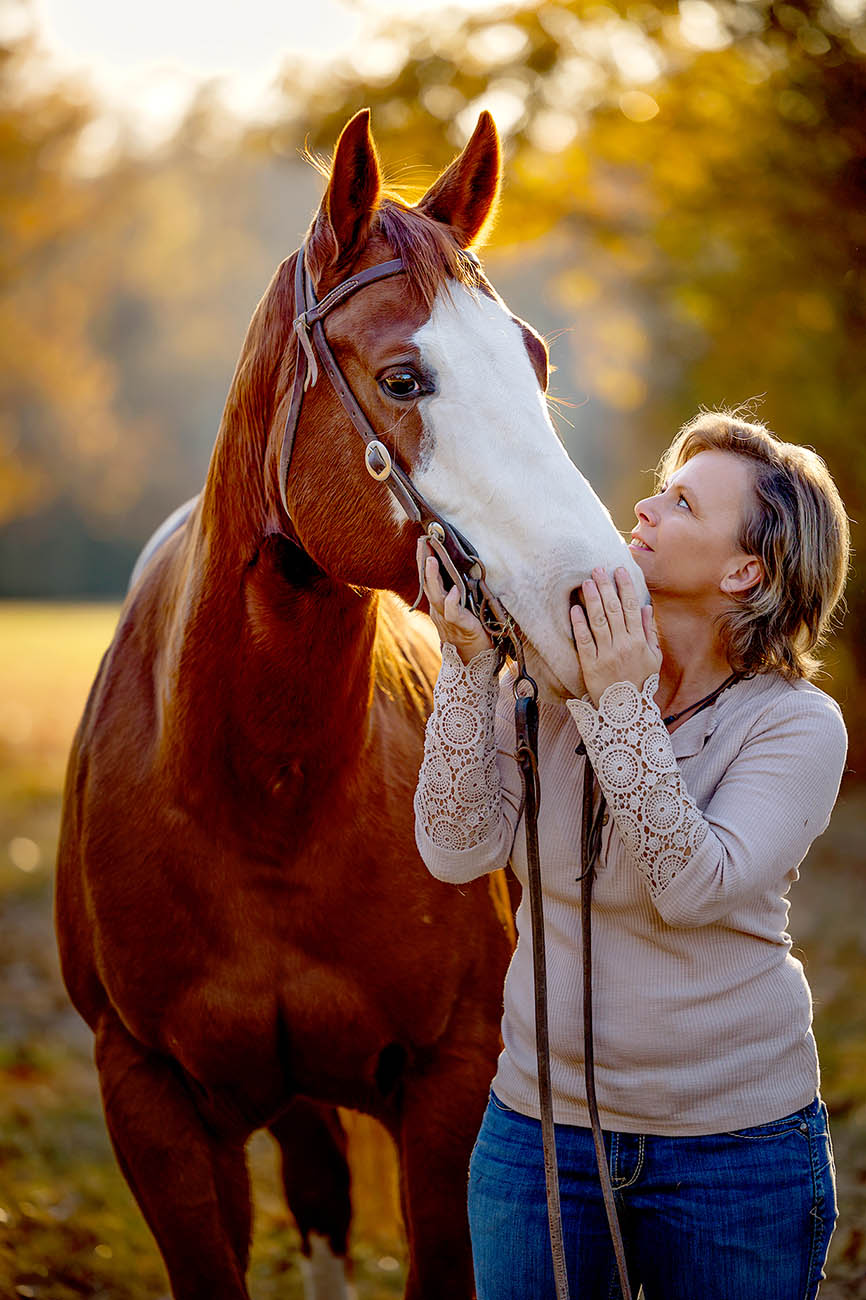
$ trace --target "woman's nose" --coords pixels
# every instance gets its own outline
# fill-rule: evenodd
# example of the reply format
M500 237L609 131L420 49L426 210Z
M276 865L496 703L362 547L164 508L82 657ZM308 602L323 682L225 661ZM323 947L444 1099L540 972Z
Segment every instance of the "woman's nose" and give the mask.
M636 503L634 508L636 516L639 521L654 522L654 516L652 510L651 499L643 499Z

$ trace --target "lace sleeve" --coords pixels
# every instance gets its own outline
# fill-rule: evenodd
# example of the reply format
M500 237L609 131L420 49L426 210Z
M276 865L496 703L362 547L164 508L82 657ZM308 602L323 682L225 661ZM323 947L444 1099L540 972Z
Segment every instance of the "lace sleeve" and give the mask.
M658 674L652 674L641 689L629 682L614 683L603 692L597 712L588 700L568 700L568 708L574 718L619 833L647 879L654 897L665 890L706 840L710 827L682 782L670 738L654 700L659 681Z
M415 797L416 817L420 828L437 848L457 852L470 850L488 838L500 821L500 785L497 765L494 718L499 686L497 673L498 657L495 650L484 651L465 666L453 646L446 643L442 649L442 665L434 691L434 709L427 723L424 754Z

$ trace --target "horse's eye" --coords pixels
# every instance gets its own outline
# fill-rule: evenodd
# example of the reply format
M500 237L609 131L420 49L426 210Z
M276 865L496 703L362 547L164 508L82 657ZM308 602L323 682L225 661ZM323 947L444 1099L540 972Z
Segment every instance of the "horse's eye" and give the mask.
M389 396L399 399L410 400L420 396L424 391L418 377L411 369L402 368L393 371L383 377L380 382Z

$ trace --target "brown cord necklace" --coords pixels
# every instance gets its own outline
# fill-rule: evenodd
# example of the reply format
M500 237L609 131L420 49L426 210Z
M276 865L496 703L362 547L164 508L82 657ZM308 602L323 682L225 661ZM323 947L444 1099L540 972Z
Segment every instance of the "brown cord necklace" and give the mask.
M728 688L743 678L744 674L739 672L734 672L717 687L705 697L674 714L663 718L664 725L669 726L689 713L696 714L711 705Z

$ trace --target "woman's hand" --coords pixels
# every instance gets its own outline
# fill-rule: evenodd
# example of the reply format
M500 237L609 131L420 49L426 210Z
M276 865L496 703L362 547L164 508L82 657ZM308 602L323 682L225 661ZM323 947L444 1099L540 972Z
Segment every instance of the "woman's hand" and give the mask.
M595 569L591 578L581 584L586 613L579 605L572 608L571 619L578 656L586 687L594 706L597 707L604 690L615 682L630 681L640 689L649 675L659 670L662 660L652 607L640 605L631 578L625 568L615 570L616 587L605 569Z
M438 561L423 536L418 543L419 564L424 561L424 589L429 605L429 613L442 642L449 642L454 645L463 663L468 664L476 655L492 647L492 641L475 614L461 605L458 588L452 587L446 594Z

